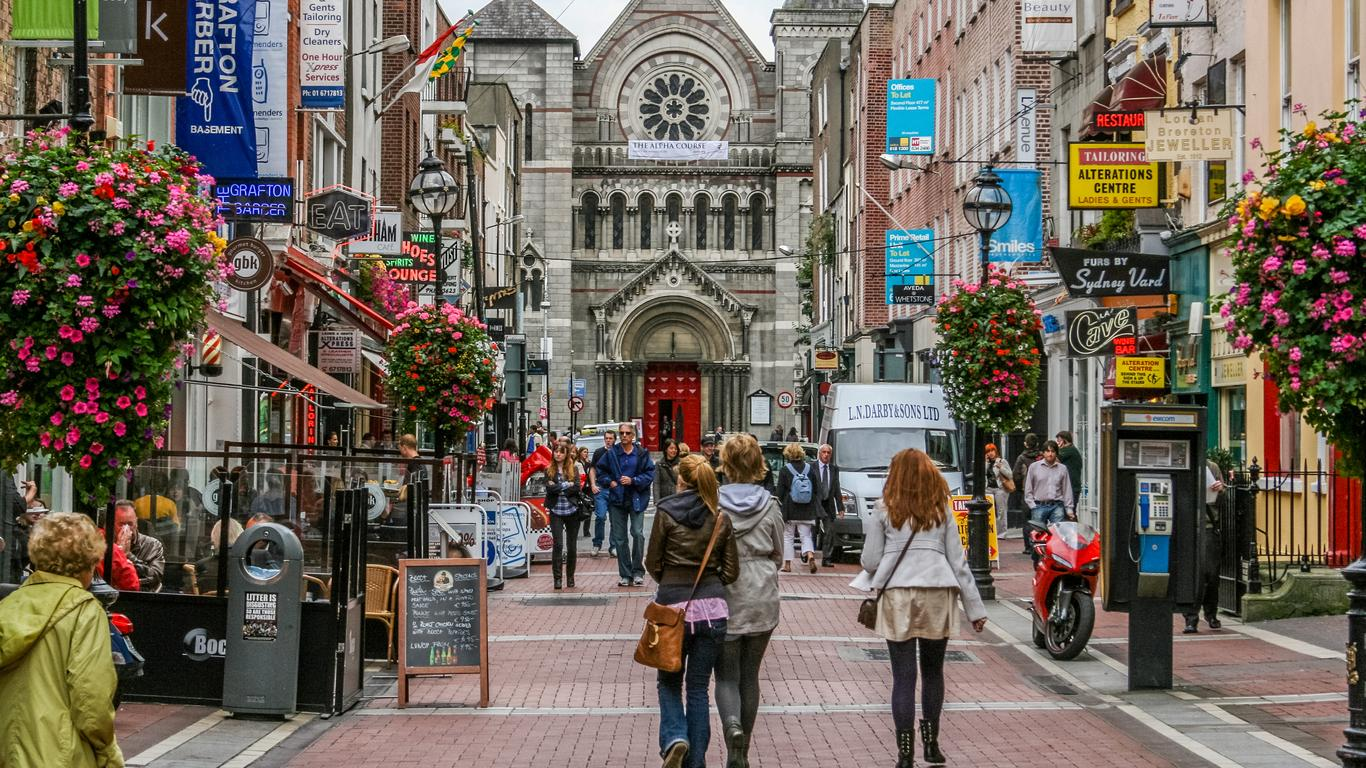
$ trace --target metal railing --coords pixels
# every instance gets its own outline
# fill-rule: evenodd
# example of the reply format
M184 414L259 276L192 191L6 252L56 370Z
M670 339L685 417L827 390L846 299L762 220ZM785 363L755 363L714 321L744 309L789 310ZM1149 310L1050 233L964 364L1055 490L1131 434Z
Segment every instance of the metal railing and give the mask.
M1312 567L1342 568L1361 555L1362 514L1362 497L1360 481L1343 476L1320 460L1312 464L1303 460L1298 468L1256 473L1256 536L1257 548L1267 582L1275 584L1292 568L1307 572Z
M440 102L466 102L470 78L470 71L468 67L455 67L449 72L436 79L425 84L422 91L422 99L423 103Z

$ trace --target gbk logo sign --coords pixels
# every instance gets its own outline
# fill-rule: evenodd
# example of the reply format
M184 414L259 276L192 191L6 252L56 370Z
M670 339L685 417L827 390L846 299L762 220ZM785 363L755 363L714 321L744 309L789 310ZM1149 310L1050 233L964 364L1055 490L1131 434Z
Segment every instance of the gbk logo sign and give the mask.
M226 651L226 640L211 638L204 628L196 628L189 631L184 638L184 651L183 655L193 661L200 662L213 658L224 658Z

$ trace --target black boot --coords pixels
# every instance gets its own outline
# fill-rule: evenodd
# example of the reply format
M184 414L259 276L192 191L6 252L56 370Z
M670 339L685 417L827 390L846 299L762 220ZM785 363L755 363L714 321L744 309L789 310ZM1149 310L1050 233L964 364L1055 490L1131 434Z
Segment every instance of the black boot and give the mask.
M915 768L914 760L916 735L914 730L897 730L897 742L899 758L896 768Z
M733 720L726 723L724 731L727 756L726 768L749 768L747 753L749 738L744 732L739 722Z
M553 559L552 565L553 579L553 586L556 591L562 589L562 562L558 559Z
M567 587L571 589L575 587L575 561L571 559L566 564L566 579Z
M938 742L939 728L939 722L922 719L920 723L920 730L924 756L925 761L933 765L946 763L946 758L940 750Z

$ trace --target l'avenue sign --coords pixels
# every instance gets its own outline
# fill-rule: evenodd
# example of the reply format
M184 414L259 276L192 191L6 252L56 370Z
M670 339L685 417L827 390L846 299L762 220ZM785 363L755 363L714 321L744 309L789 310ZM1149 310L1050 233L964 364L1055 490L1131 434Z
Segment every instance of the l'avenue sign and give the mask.
M1123 337L1131 340L1136 332L1136 309L1132 307L1108 307L1066 312L1068 351L1070 357L1086 357L1112 354L1117 340Z
M1169 256L1055 247L1050 249L1055 267L1069 295L1074 298L1091 298L1138 295L1158 295L1170 292Z

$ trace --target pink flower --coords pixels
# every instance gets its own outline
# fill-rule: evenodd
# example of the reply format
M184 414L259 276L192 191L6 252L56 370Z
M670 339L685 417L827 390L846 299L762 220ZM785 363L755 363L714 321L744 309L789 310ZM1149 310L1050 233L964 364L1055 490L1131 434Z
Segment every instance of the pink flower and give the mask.
M69 444L74 444L80 440L81 434L79 430L73 427L68 432L66 436L66 442Z
M85 402L77 401L72 405L72 412L77 415L84 415L89 412L90 405Z
M31 295L28 290L14 290L11 295L11 304L14 306L22 306L26 304Z
M50 447L52 443L52 439L49 433L45 432L40 435L39 441L41 446L45 448Z
M54 412L50 418L50 423L54 426L60 426L63 422L63 416L61 412Z
M79 287L82 285L82 281L79 275L73 273L70 274L65 282L66 287Z
M99 383L98 379L91 377L93 378L87 378L85 382L85 388L87 392L93 395L97 395L99 391Z
M96 455L100 454L104 450L104 446L99 442L95 442L90 445L89 449L91 453Z
M66 401L68 402L74 399L75 395L75 388L70 385L65 385L60 391L60 397L62 401Z
M49 360L53 360L57 358L58 352L58 348L55 346L48 346L44 352L45 357Z
M1333 250L1336 255L1349 257L1356 255L1357 250L1355 242L1349 239L1340 237L1334 239L1334 246Z
M127 428L125 423L120 421L115 423L112 429L116 436L122 437L126 434Z
M89 266L91 262L89 255L84 253L78 253L75 259L78 266L83 268Z
M60 185L58 189L59 196L63 198L69 198L79 193L80 189L79 184L72 182L65 182Z
M142 400L146 398L146 388L140 385L135 387L134 394L138 400Z
M74 354L68 351L61 354L61 363L65 366L70 367L74 362Z
M78 463L81 468L85 469L89 469L93 462L92 457L88 454L84 454L80 459Z
M17 194L27 191L30 187L29 182L23 179L19 179L10 184L10 194Z
M131 406L132 400L127 396L119 396L116 401L116 406L120 409L126 409Z
M110 415L107 412L101 411L95 414L94 419L95 423L100 424L106 423L110 419Z
M139 402L134 409L136 414L140 417L147 417L148 411L146 404Z
M1262 265L1262 271L1268 273L1272 273L1279 269L1282 265L1281 259L1275 256L1269 256L1264 261Z
M1292 262L1292 271L1294 275L1303 275L1307 269L1307 265L1305 259L1297 259Z
M1289 358L1294 361L1299 362L1302 358L1302 350L1298 347L1293 347L1289 353Z

